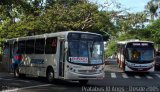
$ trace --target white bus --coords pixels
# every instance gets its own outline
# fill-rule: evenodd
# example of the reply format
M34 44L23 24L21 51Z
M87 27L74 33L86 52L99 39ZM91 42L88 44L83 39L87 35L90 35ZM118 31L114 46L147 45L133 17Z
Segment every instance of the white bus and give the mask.
M135 40L131 40L129 41L121 41L117 42L117 60L119 67L123 69L125 71L143 72L154 72L155 64L154 57L155 51L154 47L154 43L150 41L145 41Z
M104 73L104 59L103 52L104 54L103 37L100 35L95 33L76 31L67 31L65 32L51 33L47 34L39 35L9 39L4 43L4 47L3 62L8 62L8 66L9 70L15 69L14 70L15 77L16 76L29 75L46 77L48 81L48 82L52 82L55 79L62 79L77 80L81 83L85 84L87 83L89 79L103 79L105 74Z

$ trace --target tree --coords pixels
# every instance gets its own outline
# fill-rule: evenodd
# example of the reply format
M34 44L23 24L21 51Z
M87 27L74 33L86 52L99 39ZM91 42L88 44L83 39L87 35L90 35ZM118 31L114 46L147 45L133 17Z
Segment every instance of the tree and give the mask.
M152 35L151 36L152 40L157 44L160 44L160 37L159 39L160 35L160 19L159 19L155 21L151 24L152 25L147 26L147 30L150 30Z
M157 12L156 14L158 7L158 5L156 1L154 0L150 0L152 1L149 1L145 7L147 11L150 15L151 17L151 21L154 21L154 17L157 16Z
M112 40L113 41L109 41L107 44L107 48L105 52L105 57L108 57L114 54L115 52L116 54L117 48L116 40Z
M44 1L42 0L38 0L30 1L30 2L27 0L20 0L21 4L15 2L17 1L15 0L14 4L15 8L14 12L15 11L17 15L17 16L13 17L18 19L19 20L13 23L8 22L12 20L12 19L7 20L8 23L5 23L9 26L4 25L0 25L3 29L4 32L0 34L1 35L3 36L4 33L9 33L7 34L9 35L6 34L5 37L8 38L23 36L24 36L31 33L38 34L61 31L74 30L83 31L87 31L99 33L104 35L106 40L107 38L108 40L108 34L105 33L109 32L112 33L111 29L112 30L114 30L113 24L111 23L110 18L106 13L105 11L98 11L98 9L97 5L88 3L84 3L84 0L82 3L82 0L78 0L69 6L66 6L66 4L62 3L53 2L53 5L50 5L48 9L44 10L43 9L43 5L40 4ZM72 0L67 0L69 1L64 1L68 4L70 4L70 2L68 2Z
M48 30L48 32L62 31L71 30L87 31L100 33L104 33L109 31L109 29L112 29L113 25L110 21L110 19L106 13L104 12L100 12L98 11L98 7L96 5L87 3L79 3L81 4L77 4L70 6L66 6L62 4L55 4L49 9L45 12L44 16L42 16L41 21L45 23L46 25L46 29L44 30ZM100 31L102 32L97 32Z

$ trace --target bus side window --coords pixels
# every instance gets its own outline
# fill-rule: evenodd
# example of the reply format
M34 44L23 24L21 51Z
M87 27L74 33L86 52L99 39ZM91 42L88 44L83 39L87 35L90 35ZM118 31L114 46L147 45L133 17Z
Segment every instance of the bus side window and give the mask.
M25 53L25 49L26 45L25 41L19 41L18 44L18 54L24 54Z
M43 38L44 39L40 38L42 39L36 39L35 46L35 53L38 54L44 54L44 50L45 46L44 48L45 44L45 39Z
M33 54L34 53L34 49L35 45L34 47L35 43L34 45L35 41L34 39L30 40L27 40L26 43L26 49L25 53L28 54Z
M16 42L14 43L13 54L16 54L18 51L18 43Z
M55 54L56 53L57 45L57 37L49 37L51 38L47 38L46 40L45 53L48 54Z

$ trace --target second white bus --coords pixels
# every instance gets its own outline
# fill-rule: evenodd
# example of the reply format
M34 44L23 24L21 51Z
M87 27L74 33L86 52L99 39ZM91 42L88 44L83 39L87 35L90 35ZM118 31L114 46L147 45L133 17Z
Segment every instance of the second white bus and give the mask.
M154 43L150 41L131 40L129 41L121 41L117 42L117 60L119 67L123 69L126 73L126 71L135 72L154 72L155 64L154 57L155 51L154 47Z

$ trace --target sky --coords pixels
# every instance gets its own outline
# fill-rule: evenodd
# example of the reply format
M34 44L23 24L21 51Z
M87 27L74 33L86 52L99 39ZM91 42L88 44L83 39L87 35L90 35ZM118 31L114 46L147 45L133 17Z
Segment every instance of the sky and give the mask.
M92 2L97 2L99 4L103 4L107 1L115 1L122 4L122 7L125 7L130 9L130 12L136 13L137 12L141 12L146 8L144 8L146 4L147 6L147 2L151 1L149 0L89 0Z

